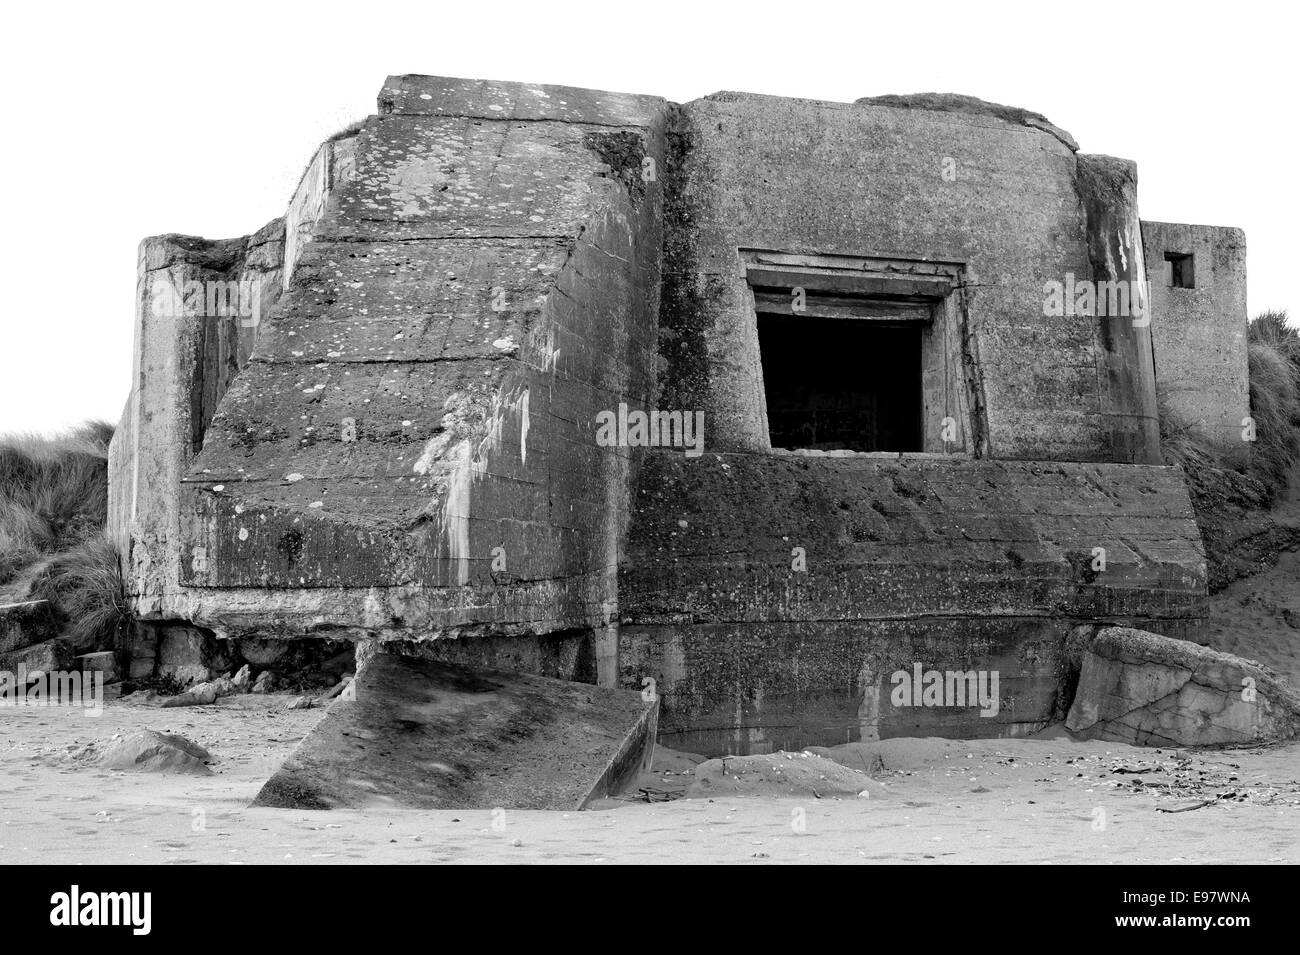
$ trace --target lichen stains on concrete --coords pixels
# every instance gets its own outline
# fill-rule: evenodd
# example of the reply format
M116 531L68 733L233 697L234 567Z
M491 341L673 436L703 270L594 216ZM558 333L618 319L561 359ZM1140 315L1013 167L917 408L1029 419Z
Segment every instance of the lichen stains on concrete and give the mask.
M420 215L433 200L448 190L456 171L450 164L455 153L449 148L435 144L427 144L420 153L401 160L393 166L387 177L388 200L395 206L397 215L407 217Z
M616 132L598 131L587 131L583 137L583 144L598 155L604 163L610 167L613 177L621 181L635 204L645 197L646 174L643 165L646 156L643 137L638 131L622 130Z

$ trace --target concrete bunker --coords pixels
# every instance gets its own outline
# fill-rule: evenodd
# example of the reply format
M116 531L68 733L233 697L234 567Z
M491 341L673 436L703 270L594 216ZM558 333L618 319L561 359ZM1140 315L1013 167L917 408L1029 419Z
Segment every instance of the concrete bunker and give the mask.
M356 134L323 145L283 219L230 248L173 235L142 244L135 387L110 453L110 525L124 558L129 600L144 629L197 628L229 640L333 639L399 645L453 665L483 666L652 693L665 740L709 755L907 735L993 736L1027 734L1064 715L1068 678L1066 643L1076 626L1132 625L1176 637L1195 635L1206 610L1204 552L1181 471L1160 466L1155 376L1226 443L1246 413L1244 239L1237 230L1139 221L1133 163L1080 153L1071 136L1035 114L958 97L926 96L829 103L722 92L681 106L650 96L437 77L391 76ZM146 309L152 282L261 280L264 311L256 333L192 320L156 322ZM1000 675L998 707L895 708L890 680L916 668ZM1047 315L1044 288L1063 281L1152 283L1151 320ZM598 421L620 408L704 418L705 454L598 442ZM1195 284L1176 288L1153 273L1190 249ZM821 379L800 364L814 350L835 359Z

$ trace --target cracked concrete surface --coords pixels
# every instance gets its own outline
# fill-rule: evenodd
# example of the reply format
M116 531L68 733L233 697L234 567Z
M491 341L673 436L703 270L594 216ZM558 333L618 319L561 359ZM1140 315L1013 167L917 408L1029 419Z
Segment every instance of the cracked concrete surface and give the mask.
M1184 745L1255 744L1294 738L1300 731L1300 695L1272 670L1260 664L1191 643L1133 629L1113 627L1100 630L1084 651L1077 691L1066 724L1067 729L1091 739L1115 740L1142 745Z

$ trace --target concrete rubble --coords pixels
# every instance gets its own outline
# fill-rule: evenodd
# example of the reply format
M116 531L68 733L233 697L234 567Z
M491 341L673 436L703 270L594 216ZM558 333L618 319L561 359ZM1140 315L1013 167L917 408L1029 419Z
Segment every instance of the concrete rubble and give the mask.
M317 727L263 787L254 805L304 809L407 807L420 808L581 809L594 799L616 792L653 759L656 704L644 702L638 694L553 679L456 666L392 654L379 654L358 674L353 691L337 697Z
M1294 738L1300 734L1300 693L1267 668L1248 660L1183 641L1129 628L1112 627L1103 629L1088 642L1083 654L1078 685L1065 726L1085 739L1101 739L1147 746L1255 745Z

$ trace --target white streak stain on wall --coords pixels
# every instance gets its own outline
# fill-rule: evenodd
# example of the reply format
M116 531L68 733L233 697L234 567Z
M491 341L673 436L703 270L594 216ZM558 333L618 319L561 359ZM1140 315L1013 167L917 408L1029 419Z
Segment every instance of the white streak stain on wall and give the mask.
M513 399L503 399L500 394L494 396L492 410L488 418L486 435L474 451L470 439L461 440L446 457L452 465L442 509L441 532L445 539L447 556L455 565L454 581L458 585L468 585L470 552L469 536L472 490L475 481L488 474L488 458L500 449L508 416L520 420L521 448L528 429L528 389L524 388ZM415 466L417 473L426 473L438 456L438 452L449 440L450 429L431 441Z
M529 416L529 392L526 388L523 393L521 409L520 442L520 454L521 464L526 464L527 448L527 438L530 425Z

